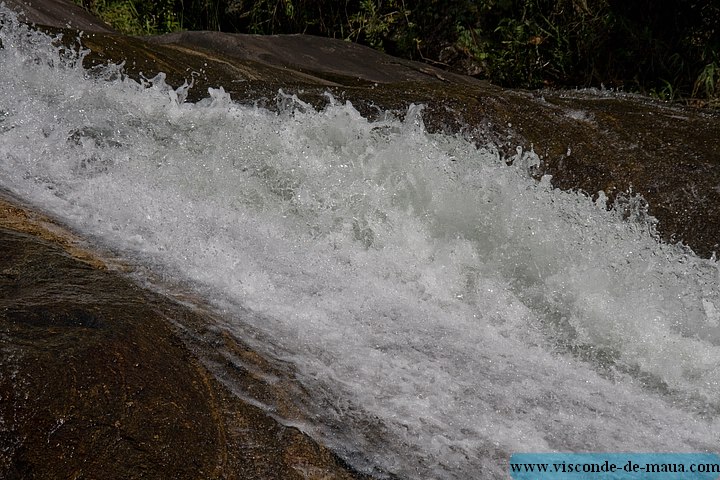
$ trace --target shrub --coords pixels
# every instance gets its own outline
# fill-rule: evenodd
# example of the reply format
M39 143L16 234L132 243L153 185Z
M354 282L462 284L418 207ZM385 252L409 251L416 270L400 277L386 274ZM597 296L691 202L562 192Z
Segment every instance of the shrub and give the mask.
M606 86L647 93L665 99L697 97L710 104L720 103L720 3L712 0L312 0L74 0L122 32L136 35L161 33L182 29L259 33L263 34L306 33L356 41L398 56L425 61L490 80L502 86L532 88L547 86L569 87Z

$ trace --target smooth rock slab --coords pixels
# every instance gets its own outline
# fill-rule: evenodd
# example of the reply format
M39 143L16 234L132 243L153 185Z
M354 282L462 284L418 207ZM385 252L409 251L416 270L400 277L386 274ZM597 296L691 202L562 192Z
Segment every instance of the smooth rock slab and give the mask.
M276 422L277 417L303 422L293 399L303 391L292 382L292 373L271 364L213 325L208 314L141 290L117 271L124 267L86 253L75 238L29 211L4 203L0 211L0 478L353 478L333 455L298 431ZM509 157L517 147L534 148L544 162L537 174L551 173L555 186L594 193L602 189L612 198L631 189L648 199L650 213L658 217L661 236L668 241L681 240L705 257L720 249L720 114L625 95L560 91L532 92L503 90L486 83L391 57L345 42L298 36L261 37L190 31L147 40L108 33L86 34L82 43L91 50L86 66L125 61L128 76L150 78L162 70L175 87L193 78L189 101L206 96L207 88L223 86L238 102L258 102L272 108L279 88L321 107L329 91L340 101L349 100L370 117L382 108L404 112L410 103L427 103L424 119L430 131L465 131L480 143L493 142ZM34 1L27 20L62 28L68 23L56 0ZM66 31L65 39L73 44L78 32ZM256 400L243 403L237 393Z
M659 220L658 231L665 242L682 241L700 255L708 258L720 248L720 112L669 104L634 95L603 92L543 91L505 90L475 79L450 74L426 65L394 59L364 47L336 40L291 36L262 37L211 32L187 32L143 40L94 34L83 41L93 52L87 59L88 64L126 61L128 75L151 77L162 70L171 84L178 86L193 77L195 84L188 98L197 101L210 88L224 87L235 100L275 108L275 97L280 89L320 108L327 102L327 91L341 102L348 100L362 113L370 118L387 109L402 115L411 103L427 105L422 116L429 131L464 132L480 144L493 143L510 159L518 146L536 151L543 163L535 175L552 174L554 186L568 190L579 189L593 196L602 189L612 202L618 195L641 194L649 204L648 212ZM355 59L355 67L343 70L347 57ZM311 44L319 51L312 58L307 52Z
M195 82L187 97L190 102L207 96L208 87L223 87L237 101L255 103L273 108L278 90L298 94L302 99L317 106L325 105L327 91L341 101L350 100L365 115L372 116L384 109L404 112L411 103L426 103L424 118L429 131L468 132L480 143L493 142L510 158L517 147L534 148L544 162L537 174L553 174L553 184L559 188L583 190L592 196L602 189L612 201L621 193L642 194L649 204L649 213L659 219L658 231L666 242L682 241L700 255L708 258L720 248L720 112L664 103L639 96L604 92L543 91L535 92L502 89L470 77L452 74L422 63L395 58L350 42L300 35L261 36L212 32L182 32L147 38L128 37L90 28L82 43L93 52L86 59L86 66L125 62L125 72L133 78L150 78L163 71L169 83L177 87L188 81ZM64 0L38 0L26 17L30 21L62 28L68 21L56 4ZM78 32L66 31L64 40L73 45Z
M112 28L71 1L65 0L2 0L8 7L21 14L22 18L29 23L33 23L61 28L69 28L91 32L114 32Z
M232 383L275 405L275 411L291 418L293 392L286 373L278 370L222 331L208 331L208 315L144 290L113 269L118 267L83 251L78 239L39 215L4 201L0 203L0 479L102 478L106 479L169 478L196 479L226 478L237 479L363 478L347 469L338 458L295 428L283 426L264 410L239 399L220 384L205 365L220 362L230 352L250 367L236 373ZM265 380L270 376L281 380L271 385ZM212 345L202 343L211 337Z

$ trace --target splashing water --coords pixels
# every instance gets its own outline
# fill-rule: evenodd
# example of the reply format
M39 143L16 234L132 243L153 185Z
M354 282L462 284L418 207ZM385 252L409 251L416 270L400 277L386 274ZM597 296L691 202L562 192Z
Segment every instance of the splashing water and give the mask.
M12 12L0 7L0 185L93 237L99 239L162 275L188 282L226 313L227 327L241 335L250 328L263 334L265 352L292 363L312 397L317 424L301 425L361 468L377 467L406 478L504 478L509 453L517 451L708 451L716 448L720 413L720 272L716 261L699 259L684 247L661 244L637 199L627 199L622 209L606 210L603 194L595 203L585 196L553 189L547 176L538 183L526 173L538 157L521 149L509 168L491 145L478 148L462 138L425 132L419 106L411 106L403 121L392 116L369 122L350 105L333 102L319 112L292 96L279 94L280 113L234 103L221 88L197 104L183 103L184 90L172 90L160 77L142 86L122 76L117 65L91 73L81 68L82 55L54 47L51 38L20 25Z

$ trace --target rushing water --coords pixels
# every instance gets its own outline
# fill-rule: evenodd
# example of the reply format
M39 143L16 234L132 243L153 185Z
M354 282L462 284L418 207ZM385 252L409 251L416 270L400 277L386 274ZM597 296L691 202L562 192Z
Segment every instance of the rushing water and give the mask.
M717 261L700 259L684 247L661 244L639 202L627 200L630 218L582 195L554 190L547 177L535 182L526 171L538 158L531 152L520 152L510 168L490 145L478 148L460 137L430 134L423 129L420 106L411 107L402 121L391 116L368 122L351 105L332 102L320 112L279 92L280 113L234 103L221 88L196 105L182 102L183 90L174 91L159 78L143 86L120 76L118 66L90 75L72 52L57 50L47 36L20 27L10 12L0 7L0 186L43 208L85 234L106 243L157 274L191 285L224 312L228 329L261 333L265 352L293 364L313 400L311 413L318 423L301 425L363 469L374 465L406 478L484 478L505 476L509 454L519 451L711 451L717 448L720 425L720 272Z

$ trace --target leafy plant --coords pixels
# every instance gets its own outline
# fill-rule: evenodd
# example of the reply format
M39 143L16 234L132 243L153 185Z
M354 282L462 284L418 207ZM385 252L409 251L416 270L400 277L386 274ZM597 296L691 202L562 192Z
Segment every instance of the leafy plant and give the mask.
M179 30L183 27L179 16L175 11L175 0L164 0L157 2L150 2L138 0L75 0L75 2L100 18L112 27L122 33L130 35L151 35Z
M360 11L350 16L350 30L347 40L360 41L382 51L391 33L397 29L398 23L405 21L408 26L412 27L409 17L411 12L405 8L405 0L389 0L383 5L383 0L361 0L360 5Z
M673 4L673 16L666 9L658 8L655 0L499 0L86 0L74 0L122 32L135 35L147 35L184 29L258 33L263 34L304 33L345 39L365 44L392 54L429 62L487 79L502 86L532 88L547 86L608 86L647 93L665 99L697 97L710 104L720 103L720 6L717 0L683 0Z
M715 60L705 66L698 76L694 83L692 95L694 97L700 95L702 95L708 98L720 97L720 66Z
M653 88L648 92L652 97L657 98L661 100L668 101L673 101L677 98L677 93L673 85L670 81L663 79L659 79L662 85L658 87Z

